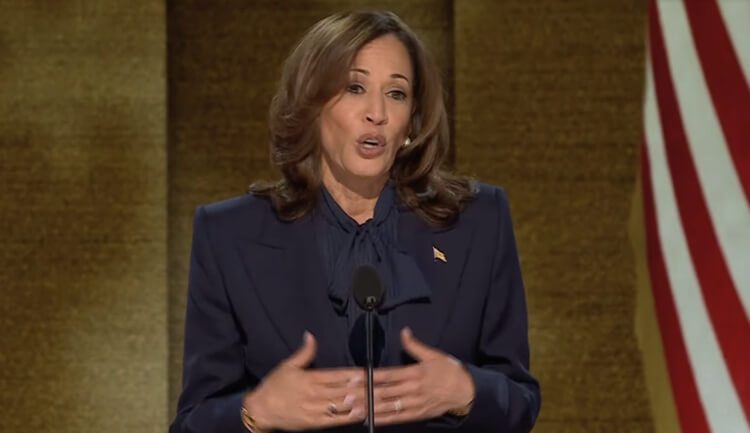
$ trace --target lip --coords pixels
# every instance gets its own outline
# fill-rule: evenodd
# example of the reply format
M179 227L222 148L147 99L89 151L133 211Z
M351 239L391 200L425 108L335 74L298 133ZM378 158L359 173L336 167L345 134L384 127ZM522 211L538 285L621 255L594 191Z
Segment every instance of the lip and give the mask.
M370 140L376 140L379 146L385 146L386 142L385 136L381 134L370 132L358 136L357 141L358 144L364 144L365 141Z
M373 132L369 132L361 135L357 138L356 147L359 156L365 159L373 159L378 158L385 154L386 148L386 140L384 135ZM366 140L373 140L377 141L378 145L370 145L365 143Z

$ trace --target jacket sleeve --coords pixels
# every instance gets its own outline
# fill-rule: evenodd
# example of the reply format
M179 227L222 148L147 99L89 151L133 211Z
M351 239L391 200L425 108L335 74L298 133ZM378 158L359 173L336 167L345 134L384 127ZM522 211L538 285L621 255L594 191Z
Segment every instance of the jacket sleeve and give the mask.
M246 433L241 421L240 410L244 394L248 391L250 384L244 370L242 340L229 300L221 273L212 250L212 244L206 210L199 206L195 216L192 249L191 253L185 326L183 369L183 388L178 404L177 415L170 428L170 433Z
M475 387L475 397L470 413L462 418L443 417L437 421L446 426L460 427L461 431L518 433L531 431L540 409L541 399L539 384L529 371L529 351L525 294L507 197L501 188L496 188L495 198L499 211L499 226L491 279L491 285L482 316L482 325L478 348L477 364L464 364L472 377ZM445 422L445 418L453 422Z

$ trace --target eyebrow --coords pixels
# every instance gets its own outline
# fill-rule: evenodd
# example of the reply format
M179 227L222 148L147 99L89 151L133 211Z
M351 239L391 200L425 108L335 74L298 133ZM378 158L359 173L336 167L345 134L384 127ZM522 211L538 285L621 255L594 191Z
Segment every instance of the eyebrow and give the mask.
M409 83L409 79L405 76L403 74L397 73L393 73L392 75L391 73L391 78L398 78L402 79L408 83ZM370 75L369 71L364 69L358 68L353 68L349 71L358 72L368 76Z

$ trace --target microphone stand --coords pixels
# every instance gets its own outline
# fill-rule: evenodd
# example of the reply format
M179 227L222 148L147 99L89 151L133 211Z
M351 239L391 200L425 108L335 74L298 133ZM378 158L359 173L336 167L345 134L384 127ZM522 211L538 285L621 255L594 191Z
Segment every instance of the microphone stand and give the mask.
M354 297L359 307L365 310L366 318L366 339L367 371L368 417L368 428L370 433L374 433L374 390L373 381L374 347L374 311L383 301L385 293L385 288L383 282L378 273L377 269L369 265L363 265L358 267L355 271L352 283Z
M374 433L374 397L373 374L373 354L374 350L373 345L373 311L376 303L374 297L367 297L366 320L366 346L367 368L368 407L368 429L369 433Z

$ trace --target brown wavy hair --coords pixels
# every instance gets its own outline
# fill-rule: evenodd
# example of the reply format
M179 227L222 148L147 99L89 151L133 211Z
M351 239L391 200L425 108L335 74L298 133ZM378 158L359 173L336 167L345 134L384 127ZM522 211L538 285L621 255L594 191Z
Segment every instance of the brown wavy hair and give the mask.
M283 179L272 183L256 183L250 186L250 192L270 199L278 215L285 220L295 220L307 214L317 205L322 180L320 170L321 151L318 118L325 103L343 91L348 81L348 72L359 50L369 42L384 35L393 34L406 46L413 66L415 105L411 120L410 136L412 143L399 149L389 175L401 204L408 207L433 226L445 226L454 221L460 211L476 195L476 185L473 180L455 175L441 168L450 146L450 134L439 71L414 32L396 15L390 12L345 12L330 16L316 23L303 37L286 60L279 85L270 107L270 151L272 163L282 171Z

